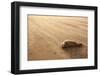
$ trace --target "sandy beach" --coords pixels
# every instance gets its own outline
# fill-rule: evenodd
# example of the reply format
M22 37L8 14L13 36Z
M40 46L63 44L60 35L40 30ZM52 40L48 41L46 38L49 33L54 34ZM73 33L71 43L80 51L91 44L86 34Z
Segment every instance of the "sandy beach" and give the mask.
M64 16L66 17L60 16L41 16L29 15L28 18L28 51L27 49L28 53L28 60L48 60L65 59L72 59L87 58L88 56L87 44L89 43L87 43L88 37L87 39L88 31L88 18L86 17L70 16ZM66 50L62 49L61 44L61 43L66 40L68 40L82 43L84 45L81 47L67 48Z

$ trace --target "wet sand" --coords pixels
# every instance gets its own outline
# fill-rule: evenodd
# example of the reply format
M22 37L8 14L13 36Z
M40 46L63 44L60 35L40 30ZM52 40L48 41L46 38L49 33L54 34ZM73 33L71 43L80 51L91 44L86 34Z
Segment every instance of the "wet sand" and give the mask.
M28 60L48 60L65 59L72 59L87 58L87 51L88 53L87 46L87 40L88 24L88 18L86 17L68 16L64 17L60 16L39 16L29 15L28 18ZM71 40L69 41L73 40L72 41L80 42L84 45L81 47L76 47L72 48L62 49L61 44L61 43L66 40Z

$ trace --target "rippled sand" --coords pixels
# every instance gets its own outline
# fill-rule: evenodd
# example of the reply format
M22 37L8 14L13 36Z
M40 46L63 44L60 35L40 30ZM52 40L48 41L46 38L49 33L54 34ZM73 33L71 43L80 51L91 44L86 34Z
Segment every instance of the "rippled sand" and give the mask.
M87 42L88 38L87 40L88 26L88 18L86 17L68 16L64 17L60 16L39 16L29 15L28 18L28 60L45 60L62 59L66 59L87 58L87 51L88 53L87 46ZM84 45L82 47L78 47L63 49L61 48L61 44L64 40L68 40L73 41L80 42Z

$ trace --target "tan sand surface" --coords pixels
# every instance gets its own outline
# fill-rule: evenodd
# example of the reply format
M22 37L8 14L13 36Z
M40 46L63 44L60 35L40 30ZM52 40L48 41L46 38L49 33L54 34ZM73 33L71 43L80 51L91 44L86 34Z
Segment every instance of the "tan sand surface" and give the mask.
M88 25L88 18L86 17L70 16L63 17L61 16L39 16L29 15L28 18L28 60L50 60L54 59L52 60L59 59L66 59L87 58L87 41ZM66 40L70 40L82 43L84 45L81 47L68 48L65 50L61 48L61 43Z

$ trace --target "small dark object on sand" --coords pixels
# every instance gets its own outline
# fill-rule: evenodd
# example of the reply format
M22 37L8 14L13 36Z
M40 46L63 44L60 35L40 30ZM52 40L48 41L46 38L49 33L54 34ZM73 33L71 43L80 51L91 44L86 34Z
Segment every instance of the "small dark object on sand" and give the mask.
M84 44L80 43L78 43L74 41L64 41L61 46L63 47L61 48L65 48L74 47L80 47Z

